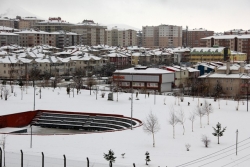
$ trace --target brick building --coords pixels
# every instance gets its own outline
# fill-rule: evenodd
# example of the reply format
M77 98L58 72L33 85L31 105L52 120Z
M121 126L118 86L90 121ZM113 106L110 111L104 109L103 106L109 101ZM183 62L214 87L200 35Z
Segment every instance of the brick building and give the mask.
M186 47L200 47L200 39L206 37L208 37L214 35L214 31L210 31L205 29L200 28L200 29L184 30L182 30L182 45Z

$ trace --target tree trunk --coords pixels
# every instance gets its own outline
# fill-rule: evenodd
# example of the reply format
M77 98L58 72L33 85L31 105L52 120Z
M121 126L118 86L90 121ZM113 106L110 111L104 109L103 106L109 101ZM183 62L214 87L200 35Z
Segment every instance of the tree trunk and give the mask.
M185 128L183 123L183 136L185 133Z
M200 128L202 128L202 122L201 121L202 117L200 115Z
M219 141L219 134L218 137L218 144L220 144Z
M154 133L152 133L153 135L153 147L155 147L155 142Z
M208 120L207 125L209 125L209 113L207 113Z
M175 127L173 125L173 137L175 140Z
M90 88L90 96L91 94L91 86Z
M193 120L192 122L192 133L193 131Z

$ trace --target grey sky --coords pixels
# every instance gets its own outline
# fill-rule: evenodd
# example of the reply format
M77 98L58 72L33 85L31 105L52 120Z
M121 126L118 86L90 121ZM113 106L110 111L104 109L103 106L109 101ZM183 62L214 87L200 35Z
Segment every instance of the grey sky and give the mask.
M0 0L0 14L4 14L8 7L14 5L12 6L20 7L29 12L46 19L50 17L60 17L64 20L74 23L80 22L85 19L91 19L98 23L101 23L106 25L111 24L126 24L141 29L142 26L150 25L168 24L181 26L185 27L187 25L190 29L197 28L203 28L220 32L232 29L250 29L250 23L249 19L250 13L249 6L250 8L250 0L181 0L38 0Z

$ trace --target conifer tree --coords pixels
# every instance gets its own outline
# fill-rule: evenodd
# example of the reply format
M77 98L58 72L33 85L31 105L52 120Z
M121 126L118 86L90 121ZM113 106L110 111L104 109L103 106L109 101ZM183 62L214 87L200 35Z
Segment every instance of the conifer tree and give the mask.
M147 166L149 161L151 161L150 158L150 157L148 150L145 154L146 156L145 162L146 160L146 164Z
M112 162L115 162L116 157L114 157L114 152L110 149L108 153L106 155L104 152L104 158L108 161L110 162L109 166L112 167Z
M222 125L218 122L215 129L213 126L214 132L213 134L212 132L213 135L218 137L218 144L221 144L219 142L219 138L224 135L222 134L225 132L226 128L226 127L222 129L221 126Z

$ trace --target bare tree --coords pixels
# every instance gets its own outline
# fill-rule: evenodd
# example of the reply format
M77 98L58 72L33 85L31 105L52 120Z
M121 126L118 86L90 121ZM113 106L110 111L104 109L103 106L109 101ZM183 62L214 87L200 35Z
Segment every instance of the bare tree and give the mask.
M203 135L202 136L201 141L204 143L205 147L208 147L211 141L208 137L209 136Z
M192 123L192 133L193 131L193 124L196 118L196 115L193 111L191 114L190 112L189 119Z
M5 134L4 133L1 140L1 144L3 149L4 156L3 154L4 165L5 167L5 149L6 139L7 135ZM2 157L1 156L1 158L2 158Z
M180 108L178 115L178 122L182 125L183 129L183 136L185 133L185 125L184 127L185 120L186 120L184 111L181 109Z
M4 98L7 102L7 99L11 96L10 93L9 88L8 90L5 86L5 89L3 91Z
M175 113L175 111L173 105L170 109L170 117L168 121L171 126L172 124L173 130L173 138L175 138L175 127L179 122L178 118Z
M160 130L160 126L159 124L158 119L154 114L153 115L151 111L150 113L147 117L145 122L143 122L143 129L145 132L153 135L153 147L155 147L155 139L154 134Z
M200 117L200 128L202 128L202 118L205 114L203 110L198 106L196 109L196 115Z
M86 81L86 85L89 87L90 91L90 95L91 95L91 91L92 87L93 86L97 84L96 80L92 77L88 77Z
M211 104L209 104L207 100L204 101L203 110L204 112L207 116L207 125L209 125L209 116L213 111Z
M77 76L73 78L74 84L75 82L75 87L77 91L77 96L83 84L83 81L81 77Z

